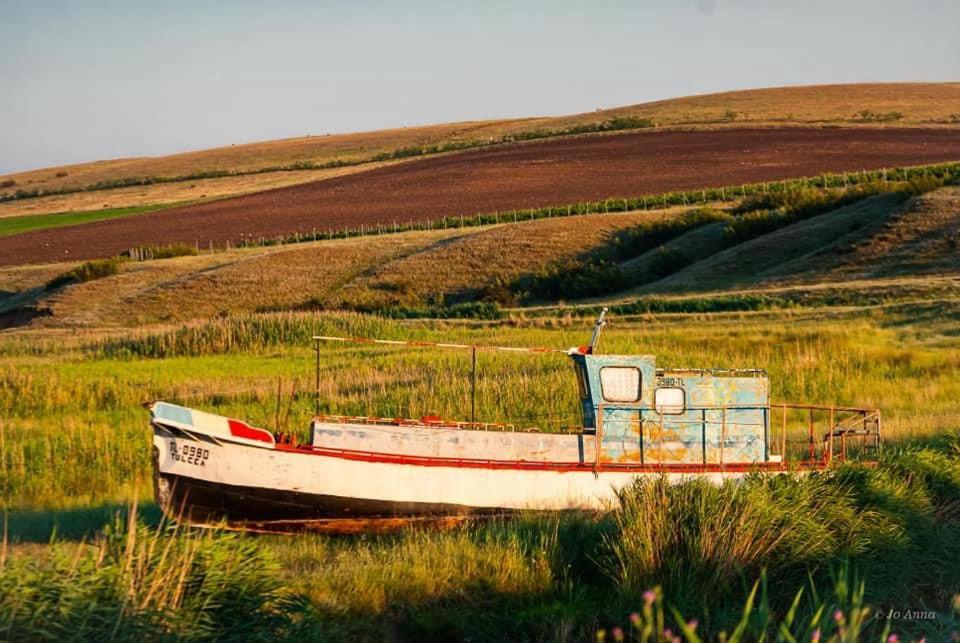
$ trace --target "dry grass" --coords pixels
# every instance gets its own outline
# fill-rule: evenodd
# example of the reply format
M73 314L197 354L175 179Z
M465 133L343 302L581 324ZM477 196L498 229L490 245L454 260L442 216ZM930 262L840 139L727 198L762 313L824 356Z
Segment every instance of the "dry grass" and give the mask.
M359 274L405 253L420 250L454 235L456 231L406 233L383 238L372 237L318 242L285 247L242 249L160 261L127 264L120 275L70 287L45 301L54 316L43 321L45 325L88 326L126 326L207 318L224 313L239 313L278 308L296 308L311 299L330 295Z
M459 141L480 141L540 129L558 129L603 121L615 117L650 118L662 126L764 125L835 123L853 124L857 112L868 110L877 114L900 112L904 116L888 125L952 124L951 116L960 112L960 83L898 83L794 87L751 90L687 97L566 116L492 121L476 121L348 134L310 136L224 147L159 157L121 159L34 170L0 177L17 181L16 189L49 189L84 185L131 176L171 176L211 170L240 171L307 161L320 163L338 159L359 159L404 147L430 145ZM236 191L246 191L250 186L242 181Z
M662 125L682 125L731 120L728 111L736 113L733 123L770 124L785 124L848 123L857 122L856 114L866 109L876 114L902 113L902 119L888 123L897 126L927 124L952 124L951 116L960 112L960 83L874 83L870 84L845 84L771 88L726 92L666 100L610 110L611 115L627 115L652 118Z
M6 268L0 271L0 294L29 290L43 285L58 275L63 273L76 265L75 263L54 263L52 264L35 264Z
M896 195L883 194L782 228L725 249L714 247L712 255L699 255L702 259L688 267L639 290L639 292L671 293L681 291L705 291L748 286L765 280L766 272L779 273L781 278L789 273L782 267L794 260L803 260L816 253L832 246L847 235L855 235L861 228L891 215L898 201ZM822 261L815 261L818 268L823 268Z
M823 281L842 281L924 274L957 274L960 270L960 188L948 187L919 197L857 234L851 234L812 256L785 264L777 271L802 282Z
M0 217L79 211L88 211L100 209L206 200L255 192L344 175L378 167L385 163L372 163L361 166L327 169L270 173L138 186L101 191L85 192L18 200L0 204Z
M616 232L645 221L680 214L680 208L664 211L636 212L541 220L514 225L494 226L476 233L463 235L385 264L363 275L335 294L331 304L370 307L421 304L428 296L473 299L483 288L494 285L498 281L508 284L522 274L534 272L552 262L573 259L608 241Z
M509 280L557 260L576 256L608 240L613 233L643 220L672 215L680 210L672 210L569 217L475 228L409 232L384 236L320 241L282 247L240 249L158 261L125 264L118 275L72 286L42 301L54 314L37 322L45 326L78 327L128 326L212 317L222 313L242 313L307 306L381 306L422 303L428 296L454 295L483 288L499 278ZM41 285L64 270L64 263L55 268L43 266L0 270L0 290L23 290Z

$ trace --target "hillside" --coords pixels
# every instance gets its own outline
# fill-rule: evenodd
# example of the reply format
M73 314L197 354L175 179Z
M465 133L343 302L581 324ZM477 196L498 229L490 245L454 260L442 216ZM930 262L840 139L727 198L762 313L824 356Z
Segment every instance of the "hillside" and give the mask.
M32 326L104 328L175 322L262 311L417 308L489 299L500 302L524 302L524 283L559 266L589 265L615 248L624 257L626 235L640 226L649 231L686 215L687 207L664 210L572 216L526 222L309 242L285 246L242 248L170 259L121 263L119 274L49 290L43 285L76 264L56 264L0 268L0 312L6 326L23 324L39 313ZM714 297L756 292L783 302L893 301L955 297L960 271L956 247L960 234L960 187L948 186L905 201L891 190L770 231L732 246L724 231L727 222L704 223L648 251L623 258L618 270L639 287L583 300L578 303L629 302L642 298ZM663 253L684 253L683 262L656 262Z
M183 243L203 247L258 243L283 236L314 235L351 228L372 229L530 208L555 207L566 208L581 202L638 198L682 190L695 190L834 173L888 168L959 160L960 129L904 128L800 128L752 129L697 132L667 131L577 137L482 149L455 155L443 155L261 193L70 226L30 231L0 237L0 265L97 258L120 253L138 245Z
M646 212L575 217L460 230L402 233L388 236L314 242L284 247L242 249L124 265L120 274L73 286L43 297L38 306L51 315L38 320L42 326L95 327L189 321L221 314L322 307L375 308L400 304L419 305L428 299L474 292L494 284L498 278L509 280L558 260L577 257L587 249L607 242L614 233L644 220L652 220L672 213ZM68 263L59 265L0 269L0 294L41 289L52 278L70 267Z
M809 125L931 126L956 126L960 121L960 83L894 83L789 87L737 91L670 99L567 116L467 122L332 135L317 132L308 136L272 141L242 144L157 157L118 159L40 169L0 176L0 194L12 194L18 191L74 189L133 178L185 177L189 187L174 189L161 184L98 191L97 195L50 196L0 204L0 216L161 203L243 193L323 178L326 171L277 172L248 176L239 181L235 176L204 180L203 173L219 172L244 173L299 164L361 163L380 155L432 146L447 147L474 146L509 139L605 126L613 119L649 119L661 127L703 128L716 127Z
M802 283L895 277L906 275L932 275L956 273L960 270L960 188L952 187L933 192L915 200L904 207L891 209L886 217L881 217L868 227L841 237L804 257L787 262L763 275L767 280L781 280L788 278Z
M960 275L960 255L956 252L960 239L960 187L947 187L914 199L902 206L892 195L879 195L829 213L796 223L749 241L710 254L689 266L637 290L636 294L698 292L805 284L824 284L907 277Z
M640 293L669 293L691 291L707 291L742 287L767 280L769 275L778 274L782 277L792 277L794 272L784 268L800 260L809 269L820 271L824 268L822 261L816 262L815 268L810 265L810 256L824 251L825 247L834 247L849 237L860 237L862 229L893 215L897 202L892 195L879 195L828 213L802 221L732 247L717 245L694 256L699 259L689 266L636 291ZM687 247L680 246L679 250L688 251Z

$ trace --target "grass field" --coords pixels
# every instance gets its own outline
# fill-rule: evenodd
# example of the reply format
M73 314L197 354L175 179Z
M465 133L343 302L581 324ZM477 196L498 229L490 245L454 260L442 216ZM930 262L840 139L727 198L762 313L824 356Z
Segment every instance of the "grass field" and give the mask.
M14 182L0 190L0 194L13 194L17 191L72 189L131 178L190 176L210 172L248 172L300 163L358 162L402 150L434 146L477 146L501 139L556 131L560 132L605 123L613 119L649 120L662 127L704 128L711 127L821 125L913 126L917 125L955 127L960 121L960 83L898 83L771 88L687 97L571 115L495 121L479 121L348 134L325 135L321 133L283 140L241 144L162 157L121 159L34 170L0 177L0 183ZM0 215L95 209L107 202L112 208L196 199L198 195L225 196L323 178L351 168L302 172L276 172L260 176L231 176L213 179L191 178L177 185L160 184L47 197L0 204Z
M0 497L5 536L0 547L0 639L189 639L310 638L316 640L620 640L830 641L948 639L960 630L960 327L960 269L952 242L960 232L959 188L928 179L860 185L861 192L803 189L760 204L765 195L714 203L720 217L689 217L691 206L252 248L120 264L118 274L46 290L45 284L77 266L73 263L0 269L0 311L19 305L49 308L50 315L0 334ZM654 354L664 367L766 368L774 400L875 407L882 409L885 450L877 467L849 464L807 478L753 478L738 486L642 484L623 492L619 508L605 514L522 515L444 530L410 530L391 535L278 537L191 530L163 524L152 501L149 428L143 402L163 398L305 437L313 406L313 333L562 348L584 344L599 304L616 304L600 352ZM460 352L330 345L321 353L322 412L465 418L469 408L469 356ZM579 425L576 386L564 355L480 354L477 418L554 432ZM674 264L653 280L589 299L499 309L503 319L402 321L342 310L349 307L395 310L488 298L517 297L516 284L559 263L580 275L601 258L646 281L655 266L649 252L696 251L695 262ZM805 447L805 425L795 417L788 427L791 453Z
M751 585L765 567L771 582L766 607L778 621L811 568L820 603L849 614L851 596L833 597L833 578L850 559L851 573L867 582L866 604L886 608L915 602L940 614L936 622L891 623L896 630L947 636L951 598L960 586L948 563L960 550L960 519L955 502L960 474L950 443L957 438L960 301L860 310L835 309L614 319L603 340L603 351L654 353L661 364L769 368L775 399L880 406L884 413L888 460L877 473L853 467L825 480L780 488L758 482L747 492L690 487L670 492L670 505L644 490L610 518L528 516L471 529L354 539L320 537L266 538L158 533L150 498L148 432L142 401L160 396L274 428L277 378L285 391L280 427L303 432L313 405L309 335L315 332L563 347L584 342L590 320L559 317L523 323L404 323L342 313L269 315L218 321L123 339L90 332L67 336L7 336L0 360L0 405L7 410L0 426L0 483L11 543L1 581L22 597L57 591L66 568L86 587L99 587L98 612L85 623L92 635L108 624L180 632L194 622L222 633L230 613L203 607L204 591L228 592L212 600L252 615L251 627L292 634L301 626L321 638L357 637L375 639L391 627L404 637L500 637L581 639L598 627L631 627L628 615L644 606L643 591L659 583L667 603L701 620L701 632L732 631ZM323 410L348 413L462 416L468 405L468 363L459 353L355 347L323 349ZM564 357L482 356L478 397L479 419L514 419L519 425L555 430L577 422L575 389ZM171 548L199 565L222 561L232 570L222 582L174 600L173 571L154 553ZM85 533L89 539L112 512L139 497L145 527L134 538L121 523L108 539L72 545ZM65 628L81 617L67 608L55 617L40 603L22 598L23 612ZM134 580L138 598L121 618L111 587L116 574ZM702 525L713 541L673 534L665 527L698 506L707 512L683 518ZM933 580L910 563L925 556L939 573ZM33 622L22 615L6 622L14 635ZM813 600L803 598L804 628L817 610ZM664 532L650 533L653 511L661 512ZM65 544L43 547L55 525ZM717 585L705 605L693 589ZM92 596L84 590L71 599L78 610ZM868 627L881 631L886 623L873 618ZM176 609L161 619L165 599ZM793 438L802 443L803 426L796 426ZM668 609L665 626L677 628Z

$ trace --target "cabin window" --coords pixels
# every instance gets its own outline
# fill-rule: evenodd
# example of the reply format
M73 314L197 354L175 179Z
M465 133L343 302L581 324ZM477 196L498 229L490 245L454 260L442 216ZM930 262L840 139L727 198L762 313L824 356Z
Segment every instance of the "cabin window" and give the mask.
M685 393L684 389L677 387L662 387L655 390L655 407L658 414L665 415L671 415L680 414L685 411Z
M640 400L641 386L641 374L639 369L635 367L608 366L600 369L600 377L602 394L605 401L614 402L636 402Z

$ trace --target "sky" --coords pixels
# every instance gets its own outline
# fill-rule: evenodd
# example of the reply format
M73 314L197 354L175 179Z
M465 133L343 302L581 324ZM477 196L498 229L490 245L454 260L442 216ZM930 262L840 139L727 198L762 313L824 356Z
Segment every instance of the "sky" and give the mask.
M960 80L960 0L683 0L488 2L407 0L402 2L208 1L0 0L0 174L40 167L118 157L157 155L251 141L464 120L575 113L672 97L754 87L846 82Z

